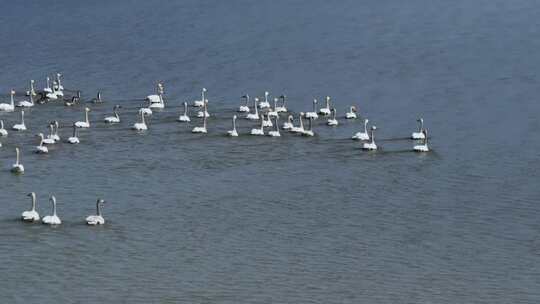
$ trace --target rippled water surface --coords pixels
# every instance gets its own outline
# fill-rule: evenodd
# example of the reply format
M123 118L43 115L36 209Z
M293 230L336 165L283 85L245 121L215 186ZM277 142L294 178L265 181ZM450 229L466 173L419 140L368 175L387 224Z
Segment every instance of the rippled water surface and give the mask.
M62 71L66 88L82 90L83 100L90 100L101 89L105 104L89 104L92 129L80 131L81 145L56 144L47 156L32 154L38 132L47 132L47 121L59 119L63 140L71 134L70 124L83 118L83 105L68 108L59 103L38 105L25 116L30 131L1 138L0 159L0 294L5 303L422 303L540 303L539 136L540 3L531 0L385 1L59 1L2 1L0 25L0 89L3 101L12 87L21 93L31 78L42 88L47 74ZM241 95L261 96L266 89L273 96L287 93L293 113L310 110L312 99L331 95L340 115L340 126L331 129L320 118L313 127L318 136L309 139L286 134L281 138L245 136L256 123L238 119L240 138L224 137ZM208 135L192 135L190 129L201 122L196 119L188 125L176 122L183 101L196 100L202 87L208 88L211 117ZM167 109L152 116L147 133L138 134L128 128L137 120L137 109L159 79L165 82ZM64 223L57 228L19 222L19 214L30 206L26 193L36 191L41 215L51 213L47 195L54 193L58 199L58 212ZM341 117L352 103L378 128L377 139L382 150L369 154L348 138L363 127L361 120L346 121ZM431 154L410 153L413 141L406 139L417 127L415 120L422 115L431 134ZM83 218L94 212L96 197L106 198L104 227L86 227ZM21 147L26 173L20 177L9 173L16 145ZM121 125L108 126L101 122L116 103L121 104ZM8 127L18 121L18 113L0 114Z

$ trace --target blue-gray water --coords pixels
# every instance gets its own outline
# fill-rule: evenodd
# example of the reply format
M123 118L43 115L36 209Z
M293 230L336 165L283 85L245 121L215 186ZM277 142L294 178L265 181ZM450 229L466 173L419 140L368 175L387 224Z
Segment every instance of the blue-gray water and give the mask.
M56 144L46 156L31 153L38 132L46 132L46 122L57 118L64 127L82 118L82 105L68 109L59 103L36 106L26 116L30 131L1 138L0 159L0 295L5 303L357 303L540 303L539 140L540 3L532 0L384 1L1 1L0 62L0 90L5 97L11 87L22 91L33 78L42 89L46 75L60 70L65 76L64 87L81 89L87 101L101 88L105 100L122 100L121 125L107 126L100 122L114 104L91 105L92 129L80 131L81 145ZM288 94L292 111L309 111L313 97L332 96L340 115L353 103L379 128L377 136L382 151L367 153L348 138L362 127L361 121L341 121L337 128L326 127L323 119L314 124L318 137L306 138L286 135L278 139L243 136L255 124L239 119L241 137L234 139L223 137L242 94L261 95L266 89L273 95ZM192 135L190 126L175 122L181 102L195 99L203 86L208 88L211 114L208 136ZM156 80L164 80L169 108L152 116L149 131L142 135L128 129L136 120L137 100L152 93ZM58 197L58 212L65 224L55 228L19 222L18 216L31 205L25 193L36 191L41 215L50 214L49 193ZM412 141L404 140L416 127L416 117L423 116L432 137L432 154L412 154ZM108 222L104 227L86 227L84 217L94 212L97 196L107 199L104 214ZM26 172L22 177L10 174L15 145L21 145ZM18 120L18 113L0 114L8 127ZM72 130L62 127L60 135L66 139Z

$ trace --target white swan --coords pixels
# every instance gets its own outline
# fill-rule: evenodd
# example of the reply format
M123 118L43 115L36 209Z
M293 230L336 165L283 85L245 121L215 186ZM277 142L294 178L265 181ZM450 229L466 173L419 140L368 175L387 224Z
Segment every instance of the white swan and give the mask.
M276 112L281 113L286 112L288 111L286 107L286 95L282 95L279 97L282 101L282 102L281 106L277 106L275 110Z
M264 119L262 119L261 122L260 128L253 128L250 132L251 135L265 135L264 130Z
M378 148L376 144L375 145L374 132L377 129L376 126L372 126L371 129L371 142L365 143L363 143L362 149L367 150L377 150Z
M54 132L51 137L57 142L60 141L60 137L58 133L59 127L59 122L55 120L54 123Z
M138 131L143 131L148 130L148 128L145 121L145 115L144 113L139 111L141 119L141 121L136 123L132 126L132 129Z
M3 120L0 120L0 136L6 136L8 135L8 131L4 128L4 125Z
M268 132L268 136L275 137L281 137L281 135L279 131L278 117L276 115L275 120L275 129L271 131Z
M206 117L206 118L210 117L210 115L208 111L208 100L205 100L204 107L203 106L203 111L198 111L197 116L199 118L201 118Z
M259 103L259 107L262 109L268 108L270 107L270 103L268 101L269 92L266 91L264 95L265 95L265 99Z
M139 111L139 113L141 113L145 115L152 115L153 113L151 109L149 108L140 108Z
M207 116L204 116L203 119L203 126L201 127L195 127L192 129L192 133L202 133L206 134L207 132ZM207 111L207 106L208 102L206 100L204 103L204 108L203 108L206 113Z
M238 112L243 113L248 113L250 112L249 105L249 95L247 94L243 96L242 95L241 99L245 99L246 100L245 105L240 105Z
M421 139L425 139L425 135L423 131L424 129L424 123L423 118L420 118L416 121L419 122L419 131L417 132L413 132L411 136L411 139L416 139L414 140Z
M339 124L337 119L336 116L336 109L334 108L331 109L332 117L327 120L327 125L332 126L337 126Z
M346 120L347 119L356 119L357 117L357 113L356 115L357 110L355 106L351 106L349 109L349 113L348 111L345 115Z
M41 133L40 133L37 135L40 136L39 134L41 134L42 139L41 142L43 144L47 144L47 145L51 144L55 144L56 142L54 138L53 139L54 133L54 123L50 123L49 126L50 133L49 134L47 137L48 138L43 138L43 134Z
M29 94L30 101L26 101L26 100L18 102L17 107L32 107L34 106L33 95L34 94ZM31 80L31 87L30 92L32 92L32 91L34 80Z
M12 130L19 131L23 131L27 130L24 120L24 110L22 110L20 111L21 119L21 123L13 125L12 128Z
M306 130L304 130L303 122L303 118L305 114L302 112L300 112L299 117L299 125L300 126L296 127L293 125L289 131L295 133L302 133Z
M27 196L31 197L32 202L32 206L31 210L22 212L21 217L22 220L26 222L33 222L41 220L39 214L36 210L36 195L34 192L30 192Z
M78 121L74 124L79 128L90 128L89 116L90 108L86 107L85 108L85 121Z
M413 148L414 151L419 152L429 152L430 150L428 146L428 142L427 129L423 129L422 132L424 136L423 141L423 143L419 145L415 145Z
M35 91L34 84L35 83L34 80L31 80L30 85L30 90L26 92L27 97L28 96L33 95L31 96L35 96L37 95Z
M50 85L50 77L46 77L46 85L47 85L43 90L43 92L47 93L51 93L53 92Z
M46 94L46 98L50 100L57 100L60 95L58 94L59 90L58 92L56 82L55 80L53 83L52 91L51 92Z
M236 129L236 121L237 117L238 116L234 115L232 120L232 124L233 128L232 130L227 131L228 136L234 137L238 137L238 133Z
M113 108L113 116L109 116L104 118L104 122L107 123L113 124L118 123L120 123L120 117L118 113L118 109L121 108L120 105L115 105Z
M12 90L10 92L10 103L0 103L0 111L7 112L13 112L15 108L14 103L14 98L15 92L16 91Z
M326 116L331 114L330 101L330 97L328 96L326 96L326 106L324 107L319 109L319 114Z
M160 82L159 81L156 87L157 94L148 95L145 99L151 103L159 103L163 100L159 97L163 94L164 91L163 84Z
M305 113L305 117L309 119L311 118L314 119L318 119L318 115L316 111L317 99L314 99L313 102L313 110L311 112L307 112Z
M35 153L42 154L46 154L49 152L47 147L45 146L44 145L44 141L43 134L41 133L39 133L38 136L40 138L40 142L38 146L35 147Z
M101 91L98 91L96 96L97 97L93 99L92 102L95 103L103 103L102 97L101 95Z
M272 118L274 117L278 117L277 106L278 98L274 98L274 106L273 110L272 107L267 114L269 118L272 117Z
M185 102L183 103L184 107L184 114L179 116L179 119L178 117L177 121L182 122L190 122L190 117L188 115L188 107L187 102Z
M355 133L352 137L352 139L357 140L368 140L370 139L369 135L367 131L367 125L369 121L370 120L366 119L364 121L364 131Z
M73 126L73 132L72 136L67 139L67 142L71 144L79 144L80 142L79 138L78 137L78 129L74 124Z
M285 130L289 130L293 128L294 127L293 124L293 116L291 115L289 115L287 121L283 123L282 129Z
M267 114L265 115L263 115L263 124L264 127L273 127L273 124L271 120L269 115ZM266 116L266 119L264 119L265 118Z
M68 100L64 102L64 105L67 106L72 106L78 103L79 103L80 99L80 91L78 91L78 95L77 96L73 96L70 102L69 100Z
M17 146L16 149L16 162L12 165L11 172L20 174L24 173L24 167L20 162L20 150Z
M57 90L62 91L64 90L64 88L61 82L61 78L64 76L60 73L57 73L56 76L57 86ZM63 94L62 95L63 97Z
M207 90L206 88L202 88L201 96L201 100L195 100L193 104L194 107L203 107L205 103L206 99L205 96L205 92L206 94Z
M305 131L300 134L303 136L307 136L311 137L315 135L314 131L312 130L312 126L313 118L311 117L307 119L309 119L309 122L308 129L304 130Z
M43 224L54 225L59 225L62 223L60 219L57 215L56 210L56 199L54 195L51 195L49 200L51 201L52 205L52 207L53 215L49 215L42 218L42 222Z
M260 118L258 112L258 108L257 101L258 103L258 98L254 98L254 109L255 109L254 113L249 113L246 115L246 119L251 120L259 120Z
M86 218L85 220L88 225L101 225L105 224L105 220L102 215L101 210L101 205L102 205L106 202L102 199L98 199L96 203L96 215L91 215L87 217Z
M164 109L165 107L164 99L162 94L159 94L159 102L151 102L149 106L150 109Z

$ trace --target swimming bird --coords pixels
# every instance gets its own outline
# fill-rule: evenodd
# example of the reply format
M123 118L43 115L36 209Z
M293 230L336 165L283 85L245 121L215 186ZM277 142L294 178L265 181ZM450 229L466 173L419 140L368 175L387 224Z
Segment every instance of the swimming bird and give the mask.
M15 91L12 89L10 92L10 103L0 103L0 111L7 112L13 112L15 108L14 103L14 99Z
M50 132L47 138L42 138L42 140L40 141L44 144L48 144L47 145L51 144L55 144L56 142L54 138L53 139L54 133L54 123L51 122L49 125ZM44 134L40 133L37 135L40 136L39 134L41 134L41 137L43 137L43 135Z
M78 137L78 129L74 124L73 126L73 132L72 136L67 139L67 142L71 144L79 144L80 142L79 138Z
M371 129L371 133L370 138L371 136L371 142L365 143L363 143L362 149L367 150L377 150L378 148L376 144L375 145L374 136L374 131L377 129L376 126L372 126Z
M148 128L145 121L145 115L144 113L139 111L140 117L141 117L141 121L136 123L132 126L132 129L138 131L144 131L148 129Z
M334 108L331 109L332 117L327 120L327 125L332 126L336 126L338 125L338 121L336 117L336 109Z
M264 119L262 119L261 122L260 128L253 128L250 132L251 135L265 135L264 130Z
M45 95L48 100L57 100L60 95L58 90L57 89L57 85L55 80L53 83L52 91L50 93L46 93L46 95Z
M101 91L98 91L96 96L97 97L93 99L92 102L95 103L103 103Z
M289 115L287 121L283 123L282 128L284 130L291 130L289 129L293 128L293 116L291 115Z
M260 118L258 112L258 108L257 101L258 103L258 98L254 98L254 113L249 113L246 115L246 119L251 120L259 120Z
M187 102L185 102L183 103L184 107L184 114L179 116L179 119L178 117L177 121L182 122L190 122L190 118L188 114L188 107Z
M101 210L101 206L106 202L102 199L98 199L96 203L96 215L91 215L87 217L86 218L85 220L88 225L101 225L105 224L105 220L102 215Z
M24 167L20 162L20 149L17 147L15 148L16 152L16 161L12 166L11 171L12 173L21 174L25 172Z
M64 88L61 82L61 78L64 76L60 73L58 73L56 74L57 90L62 91L64 90Z
M318 117L318 115L316 111L317 99L314 99L313 102L313 110L311 112L307 112L305 113L305 117L309 119L310 118L317 119Z
M67 106L71 106L75 105L80 102L80 96L73 96L71 100L69 102L69 100L64 102L64 105ZM79 90L78 95L80 95L80 91Z
M54 195L51 195L49 200L52 204L52 209L53 215L49 215L42 218L42 222L43 224L52 225L59 225L62 223L60 219L57 215L56 210L56 199Z
M313 118L311 117L307 119L309 119L309 122L308 129L304 130L305 131L300 134L303 136L307 136L311 137L315 135L314 131L312 130L312 126Z
M22 212L21 217L22 220L26 222L33 222L41 220L39 214L36 210L36 196L35 192L32 192L27 194L27 196L31 197L32 202L32 206L31 210Z
M75 122L75 125L79 128L90 128L89 116L90 108L86 107L85 108L85 121L79 121Z
M59 122L55 120L53 123L54 127L54 131L51 137L51 138L57 142L60 141L60 137L58 133L59 127Z
M198 126L193 128L192 131L192 133L202 133L206 134L207 132L207 117L203 117L203 126L201 127Z
M53 92L50 85L50 77L46 77L46 87L42 90L46 93L51 93Z
M270 121L270 117L267 113L266 115L263 115L263 126L266 127L272 127L273 125L271 119ZM265 118L267 119L264 119Z
M234 137L238 137L238 133L236 129L236 121L237 117L238 116L234 115L232 120L232 124L233 128L232 130L227 131L228 136Z
M419 124L419 128L418 132L413 132L411 136L411 139L416 139L414 140L421 139L425 139L425 135L423 131L424 129L424 123L423 118L416 119Z
M201 96L201 100L195 100L193 104L194 107L203 107L205 103L206 99L205 96L205 92L206 94L207 90L206 88L202 88Z
M286 95L282 95L279 97L282 101L282 102L281 106L277 106L275 110L276 112L281 113L286 112L288 111L286 107Z
M325 100L326 102L326 106L322 108L319 109L319 114L326 116L331 114L330 101L330 97L328 96L327 95Z
M275 137L280 137L281 135L279 131L278 117L276 115L275 120L275 129L271 131L268 132L268 136Z
M357 113L356 115L357 110L355 106L351 106L349 109L349 113L348 111L345 115L346 120L347 119L356 119L357 117Z
M429 152L430 150L428 146L428 140L427 133L427 129L423 129L422 132L424 136L422 144L416 145L413 148L413 150L417 152Z
M34 84L34 80L31 80L30 83L30 90L26 92L26 96L31 96L29 95L35 96L38 94L35 91Z
M274 98L274 109L270 108L267 114L269 118L272 117L276 117L278 116L278 112L276 110L277 106L278 98Z
M4 128L4 125L3 120L0 120L0 136L6 136L8 135L8 131Z
M238 112L243 113L248 113L250 112L249 105L249 95L247 94L242 96L241 95L241 100L244 99L246 100L245 105L240 105Z
M359 132L355 133L352 137L352 139L357 140L368 140L370 139L369 135L367 131L367 125L369 121L368 119L364 119L364 131Z
M153 113L151 109L149 108L143 108L145 107L139 109L139 113L141 113L145 115L152 115Z
M155 103L160 103L162 100L160 96L162 95L164 91L163 84L160 82L158 82L156 86L156 90L157 94L152 94L147 96L146 99L146 100L150 102L150 104Z
M33 95L34 94L29 94L30 101L26 101L26 100L18 102L17 107L32 107L34 106ZM29 91L32 91L32 87L33 87L34 80L31 80L31 90Z
M150 109L164 109L165 107L164 99L162 94L159 94L159 102L151 102L149 106Z
M304 132L303 119L303 118L305 114L306 113L300 112L299 117L299 125L300 126L296 127L293 125L289 131L293 133L300 133L300 134Z
M259 104L259 108L263 109L268 108L270 107L270 103L268 101L269 92L265 91L267 92L264 93L265 97L264 101L261 101Z
M12 130L19 131L23 131L27 130L24 120L24 110L21 110L20 112L21 118L21 122L12 126Z
M197 114L197 117L200 118L206 117L210 117L210 115L208 111L208 100L205 100L203 108L203 111L199 111Z
M43 134L41 133L39 133L38 136L40 138L40 142L38 146L35 147L35 153L42 154L46 154L49 152L47 147L45 146L44 145L44 141Z
M113 116L109 116L104 118L104 122L107 123L113 124L118 123L120 123L120 117L118 113L118 109L122 107L119 105L115 105L113 108Z

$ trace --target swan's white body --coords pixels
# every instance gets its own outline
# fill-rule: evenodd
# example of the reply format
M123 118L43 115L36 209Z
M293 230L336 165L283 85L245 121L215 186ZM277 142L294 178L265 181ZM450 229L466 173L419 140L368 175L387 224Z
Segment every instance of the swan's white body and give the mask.
M58 133L59 125L58 121L54 121L54 127L53 132L51 136L52 139L57 142L60 141L60 137Z
M417 132L413 132L411 136L411 139L419 140L421 139L425 139L424 129L423 118L419 118L417 121L419 122L419 131Z
M207 89L203 87L201 95L201 100L195 100L193 104L194 107L203 107L205 103L206 100L205 95L206 91L207 93Z
M318 114L316 112L317 99L314 99L313 102L313 111L305 113L305 117L309 119L318 119Z
M14 103L14 99L15 91L13 90L11 90L10 95L10 103L1 103L0 106L0 111L7 112L13 112L15 108Z
M368 140L370 139L369 135L367 131L367 125L369 121L370 120L366 119L364 121L364 131L362 132L358 132L352 136L352 139L357 140Z
M34 105L33 99L33 95L31 92L29 95L30 101L22 101L18 102L17 107L27 107L25 108L33 107ZM33 84L34 80L31 80L31 87L30 92L34 91L33 90Z
M238 112L243 113L248 113L250 112L249 103L249 95L247 94L243 96L242 95L241 99L245 99L246 100L245 105L240 105Z
M145 121L145 114L141 112L140 113L141 121L136 123L132 126L132 129L138 131L144 131L148 129L148 128Z
M0 136L6 136L8 135L8 131L4 128L4 125L3 120L0 120Z
M376 126L372 126L371 129L371 142L365 143L363 143L362 149L367 150L377 150L378 148L376 144L375 145L374 132L376 130Z
M293 124L293 116L291 115L289 115L287 121L283 123L282 128L284 130L289 130L293 128L294 127Z
M152 115L153 113L151 109L149 108L140 108L139 111L139 113L141 113L145 115Z
M246 119L251 120L259 120L260 118L258 112L258 106L257 104L258 98L254 98L254 109L255 109L254 113L249 113L246 115Z
M237 117L238 116L234 115L232 120L232 124L233 128L232 130L227 131L227 135L233 137L238 137L238 133L236 129L236 121Z
M63 75L59 73L57 73L56 75L57 83L57 87L56 85L57 90L62 91L64 90L64 88L61 82L61 77L63 77ZM60 95L63 96L63 95L64 94Z
M120 108L120 106L119 105L115 105L113 109L113 116L109 116L104 118L104 122L107 123L111 124L120 123L120 117L118 113L118 108Z
M188 115L188 109L187 102L185 102L183 103L184 107L184 114L179 116L179 119L178 117L177 121L182 122L190 122L190 117Z
M56 142L54 138L54 124L52 123L49 125L50 133L46 138L43 138L43 134L40 133L42 138L41 140L41 144L39 145L45 144L49 145L51 144L55 144Z
M339 124L337 119L336 116L336 109L334 108L331 109L332 117L327 120L327 125L332 126L337 126Z
M199 111L197 114L197 117L200 118L206 117L210 117L210 115L207 110L203 111Z
M28 194L32 199L32 206L31 210L22 212L21 217L22 220L28 222L33 222L41 220L39 214L36 210L36 196L34 192L32 192Z
M266 114L266 118L265 120L263 115L263 127L273 127L273 124L269 116L267 115Z
M277 108L277 104L278 98L274 98L274 108L269 110L269 112L267 114L269 118L271 118L278 117L278 113L276 109Z
M262 119L261 122L260 128L253 128L250 132L251 135L265 135L264 130L264 119Z
M50 215L43 217L42 222L43 224L52 225L59 225L62 223L60 219L57 215L56 210L56 199L53 195L52 197L51 195L50 200L51 201L53 208L52 207L53 215Z
M351 106L345 116L346 119L356 119L357 117L356 111L357 111L355 106Z
M312 124L313 118L309 118L309 127L308 129L303 131L301 134L302 136L306 136L311 137L315 135L315 134L312 129Z
M326 116L331 114L330 102L330 98L328 95L326 98L326 106L322 108L319 109L319 114Z
M423 128L422 132L424 136L422 144L416 145L413 148L413 150L417 152L429 152L430 150L428 146L428 141L427 130Z
M80 142L79 138L78 137L78 129L74 124L73 128L73 132L72 136L67 139L68 143L73 144L79 144Z
M86 218L85 220L88 225L101 225L105 224L105 220L102 215L101 212L101 207L100 209L101 204L105 203L106 202L101 199L98 199L96 203L96 215L91 215L87 217Z
M192 133L201 133L206 134L207 132L207 116L203 117L203 126L201 127L195 127L192 129ZM206 112L207 110L207 101L206 103L205 101L203 110Z
M268 108L270 107L270 103L268 101L269 92L265 92L265 100L260 102L259 104L259 108L263 109Z
M275 137L281 137L281 135L279 131L278 117L275 117L275 129L273 130L268 132L268 136Z
M51 93L53 92L50 86L50 78L48 77L46 77L46 82L47 86L42 90L46 93Z
M296 127L293 125L290 130L290 132L296 133L300 133L300 134L304 132L305 130L303 124L303 118L304 114L302 111L299 116L299 125L300 126Z
M282 105L280 106L275 107L275 111L279 113L283 113L288 111L286 107L286 96L281 94L280 99L282 99Z
M163 85L162 83L158 83L156 89L158 94L152 94L147 96L146 99L146 100L150 102L150 104L157 103L161 103L162 101L161 95L163 94Z
M24 173L24 167L20 162L20 150L17 146L16 151L16 162L12 165L11 172L16 173Z
M163 109L165 108L165 104L161 93L159 96L159 101L157 102L152 102L151 100L149 107L151 109Z
M88 112L89 113L90 110L87 106L85 109L85 121L77 121L75 124L76 127L81 128L90 128L89 116Z
M27 130L24 120L24 112L25 111L21 110L21 123L13 125L12 128L12 130L19 131L23 131Z

